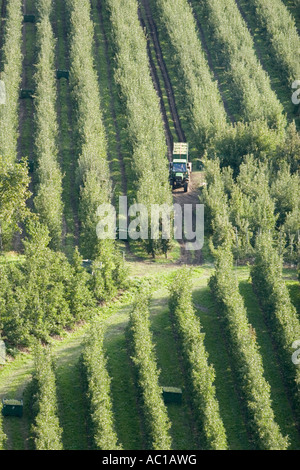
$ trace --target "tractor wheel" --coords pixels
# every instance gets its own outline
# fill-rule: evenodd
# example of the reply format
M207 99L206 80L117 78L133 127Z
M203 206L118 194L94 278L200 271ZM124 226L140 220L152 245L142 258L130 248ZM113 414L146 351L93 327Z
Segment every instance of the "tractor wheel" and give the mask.
M185 183L184 186L184 192L188 192L188 183Z

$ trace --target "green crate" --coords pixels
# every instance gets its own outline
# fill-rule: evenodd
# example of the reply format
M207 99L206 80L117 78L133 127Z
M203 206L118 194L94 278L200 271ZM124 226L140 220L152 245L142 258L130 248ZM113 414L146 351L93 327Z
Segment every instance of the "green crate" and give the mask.
M33 99L34 97L34 90L30 89L21 89L20 95L20 99Z
M24 23L34 23L36 22L36 18L35 15L31 14L25 14L23 18Z
M69 78L69 71L67 70L62 70L58 69L57 71L56 69L56 75L57 79L59 79L64 78L68 80Z
M171 403L181 404L182 402L182 390L181 388L171 387L163 387L163 397L164 401L166 404Z
M82 261L82 267L86 269L89 273L92 273L92 267L93 261L88 259Z
M22 400L8 399L3 399L2 404L3 404L2 409L2 414L4 417L11 416L22 417L23 413L23 402Z

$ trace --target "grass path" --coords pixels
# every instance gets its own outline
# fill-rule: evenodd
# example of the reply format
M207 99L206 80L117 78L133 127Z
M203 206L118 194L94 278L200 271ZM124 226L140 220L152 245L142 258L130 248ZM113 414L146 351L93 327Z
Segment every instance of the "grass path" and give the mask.
M187 390L179 357L177 345L174 336L168 308L168 290L165 288L155 292L151 302L150 312L151 326L155 345L158 367L161 371L160 376L160 386L180 387L183 391L183 400L182 405L172 404L167 404L168 415L171 422L171 433L174 450L184 449L189 450L199 449L201 445L200 439L196 432L193 417L193 413L190 406L190 398Z
M63 220L63 237L64 251L69 258L72 256L74 248L79 242L78 200L78 192L75 179L77 164L75 133L74 129L75 127L73 111L73 105L71 97L70 83L67 79L61 78L57 83L57 106L59 137L58 141L60 166L64 176L63 181L63 192L62 196L64 209ZM52 18L52 24L56 39L56 68L62 70L69 70L70 67L67 34L67 20L66 3L59 0L54 0Z
M102 2L98 0L92 0L91 5L91 13L94 26L94 50L95 64L98 75L102 111L104 124L108 142L108 155L111 175L113 182L113 200L116 207L118 207L118 197L126 195L130 198L134 190L132 183L133 181L133 175L131 165L131 148L128 141L127 122L125 111L120 99L120 91L115 80L115 53L111 36L112 35L109 14Z
M128 355L125 334L125 329L128 322L130 309L131 305L129 304L110 318L108 324L104 344L107 354L108 361L107 366L109 374L112 380L111 387L115 425L119 441L125 450L144 449L143 428L136 398L136 390L131 363Z
M213 364L216 374L215 382L216 392L216 396L219 402L221 416L223 420L227 435L229 448L232 450L249 450L252 448L246 425L238 391L236 387L232 363L222 329L218 312L215 306L213 298L207 285L208 278L212 270L208 270L203 277L195 279L193 296L194 304L196 308L205 338L204 343L209 356L209 363Z
M35 160L34 143L33 128L34 130L34 100L30 98L20 99L19 120L18 159L28 157L28 161L34 164ZM23 23L23 39L22 50L23 58L22 81L21 85L22 89L30 89L34 90L34 65L36 62L36 25L33 23ZM35 14L35 5L33 0L23 0L23 12L29 14ZM29 191L33 191L33 196L29 199L28 204L32 209L33 204L34 189L36 182L35 174L33 172Z

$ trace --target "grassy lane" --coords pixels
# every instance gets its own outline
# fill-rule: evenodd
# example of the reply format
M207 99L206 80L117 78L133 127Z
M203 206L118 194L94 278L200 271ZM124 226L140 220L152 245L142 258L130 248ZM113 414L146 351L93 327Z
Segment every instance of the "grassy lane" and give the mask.
M133 299L132 293L129 289L120 300L119 307L118 302L111 312L107 314L107 319L105 320L106 330L104 341L104 347L106 351L107 361L107 369L111 379L111 393L113 405L114 420L119 442L121 442L124 450L145 449L144 431L136 397L137 391L131 361L128 352L127 340L125 334L125 330L128 324L130 311L131 311Z
M34 139L32 134L33 124L34 104L32 98L20 99L20 132L18 149L19 157L28 157L29 161L34 161L33 143ZM36 49L35 47L36 27L34 23L23 23L23 60L22 83L21 85L23 89L34 89L34 82L33 78L34 72L34 67L33 65L36 61ZM24 11L28 14L36 14L35 9L34 0L23 0ZM34 185L35 182L35 176L34 173L32 179Z
M0 401L4 398L22 399L24 390L30 379L30 376L33 365L30 357L25 354L22 354L13 362L9 364L4 368L0 369ZM7 441L5 446L6 450L26 450L32 448L30 440L30 426L28 409L26 406L27 403L24 398L24 404L25 408L22 418L12 417L3 418L3 430L7 437Z
M168 415L172 423L171 430L172 442L174 450L193 450L199 448L199 436L196 435L195 426L189 400L188 393L184 385L184 378L180 367L180 363L177 352L177 347L173 334L171 322L168 307L168 292L165 288L155 292L152 299L150 307L151 319L151 328L157 357L158 367L161 371L160 376L160 386L168 386L179 387L183 389L183 405L173 404L167 404Z
M63 193L62 195L64 208L63 229L63 238L64 250L67 256L71 257L73 252L74 246L78 244L79 233L78 222L78 194L77 187L75 183L75 173L77 166L77 161L75 147L74 123L69 81L62 77L57 83L57 109L59 128L59 161L64 176L63 181ZM56 48L56 68L62 70L70 70L67 35L66 12L66 7L65 3L58 0L54 0L53 9L52 22L55 35L57 39Z
M101 100L103 112L103 117L108 143L108 156L110 163L110 169L114 187L114 203L118 208L118 195L126 195L132 197L134 190L134 176L131 165L131 148L128 137L126 111L123 103L120 98L120 89L115 80L115 53L109 14L103 3L98 0L91 0L92 12L92 19L94 24L95 38L94 47L95 65L98 73L99 85L101 92Z
M82 351L82 334L68 345L63 349L63 355L59 350L56 357L57 361L56 378L59 416L60 424L63 430L62 440L64 450L89 450L89 440L87 435L86 422L86 402L83 390L79 365L79 358Z
M113 403L113 409L115 424L119 440L125 450L144 449L142 424L137 405L136 398L136 390L130 360L127 353L127 346L124 332L128 322L129 314L129 309L119 312L110 319L106 335L104 344L107 354L107 369L111 378L111 392Z
M207 285L208 277L211 273L211 269L194 280L194 291L193 295L194 305L198 313L200 321L202 326L202 330L205 335L204 343L209 356L209 363L213 364L216 374L215 382L216 392L216 396L219 403L221 416L226 430L229 448L232 450L248 450L252 448L245 421L235 381L231 359L223 333L218 313L215 307L214 300Z
M276 421L280 427L283 435L288 435L290 439L290 449L300 449L300 436L297 430L292 410L284 384L281 370L277 362L276 355L270 334L266 325L256 297L252 289L251 283L245 280L240 282L240 292L243 297L248 314L249 321L254 329L255 333L262 357L266 380L268 381L271 387L271 391L272 407L274 411Z
M92 0L92 19L94 24L95 38L94 52L95 56L95 63L98 73L99 85L101 92L101 106L103 110L103 116L108 142L108 157L110 161L110 170L114 185L114 202L117 203L118 196L127 194L127 180L126 175L129 170L129 156L127 153L129 149L126 150L126 143L122 134L122 130L124 124L120 101L114 78L113 61L113 53L110 42L107 35L109 28L107 13L101 2L97 0Z

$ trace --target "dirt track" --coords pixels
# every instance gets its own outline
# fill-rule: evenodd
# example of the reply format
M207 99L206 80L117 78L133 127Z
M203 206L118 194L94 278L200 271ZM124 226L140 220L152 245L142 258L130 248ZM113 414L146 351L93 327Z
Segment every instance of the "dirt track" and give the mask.
M168 71L164 61L163 54L160 46L156 24L152 16L148 0L142 0L143 9L139 13L142 27L146 29L148 40L148 53L151 71L151 74L153 78L154 85L161 101L163 110L162 115L167 133L168 153L170 159L172 154L173 148L172 136L170 130L168 120L163 103L163 98L156 70L149 45L149 40L151 39L155 52L156 58L163 80L174 127L177 135L178 141L182 142L186 142L185 136L176 107L176 103L172 86Z
M173 191L173 199L174 203L180 204L182 208L186 204L192 204L194 212L196 204L199 204L199 192L200 188L203 184L203 173L198 171L199 172L191 172L191 181L189 186L189 190L186 194L182 188ZM184 240L180 243L181 247L181 255L180 264L201 264L203 261L202 254L202 250L193 251L189 251L185 249L185 244Z
M162 116L164 123L168 148L168 157L170 161L173 150L173 139L170 131L170 127L165 107L163 101L163 95L156 68L151 52L150 41L151 39L154 49L157 63L163 80L163 84L166 91L171 116L178 141L182 142L186 142L186 138L178 115L174 93L168 71L164 61L163 54L160 46L157 28L156 24L153 18L148 0L141 0L142 7L139 11L139 15L141 24L147 34L149 63L154 86L160 99ZM186 194L182 188L173 191L173 202L179 204L183 207L186 204L192 204L194 209L199 202L199 189L202 184L203 176L201 172L192 172L189 190ZM186 251L184 239L181 243L181 255L180 264L200 264L202 260L201 250L195 251Z

